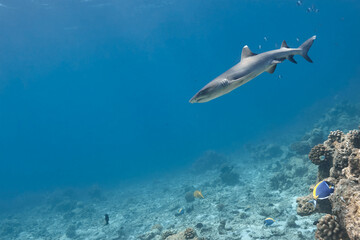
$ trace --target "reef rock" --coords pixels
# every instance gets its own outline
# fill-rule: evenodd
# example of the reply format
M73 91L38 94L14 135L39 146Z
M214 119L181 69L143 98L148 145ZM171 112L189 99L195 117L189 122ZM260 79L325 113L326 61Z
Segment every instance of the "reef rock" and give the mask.
M165 238L165 240L185 240L189 239L194 240L200 240L203 238L198 238L196 232L193 228L187 228L187 229L179 233L171 235Z
M327 215L322 218L317 226L316 239L343 239L360 240L360 130L354 130L350 131L346 134L338 130L330 133L327 140L322 144L316 145L311 151L308 158L315 164L319 166L318 171L318 182L324 180L331 182L335 185L335 190L333 195L327 200L319 200L316 212L321 212L324 201L328 201L331 205L331 211L333 215ZM297 211L299 215L309 215L313 212L307 202L312 199L311 194L304 197L299 197L297 200L298 206Z

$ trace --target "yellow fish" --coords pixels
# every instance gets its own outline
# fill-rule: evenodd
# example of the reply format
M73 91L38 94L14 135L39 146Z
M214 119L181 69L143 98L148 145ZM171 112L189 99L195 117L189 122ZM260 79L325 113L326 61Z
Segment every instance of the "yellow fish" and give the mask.
M202 191L197 190L193 192L195 193L193 194L195 198L203 198L204 200L204 197L201 192Z

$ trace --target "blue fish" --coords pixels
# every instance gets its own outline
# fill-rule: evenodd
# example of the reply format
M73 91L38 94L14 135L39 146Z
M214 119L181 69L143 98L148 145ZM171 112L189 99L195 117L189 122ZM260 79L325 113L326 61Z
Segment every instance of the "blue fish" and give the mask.
M176 214L175 215L176 217L184 214L185 213L185 209L184 208L180 208Z
M179 208L178 214L180 215L184 214L185 211L182 207L180 210Z
M332 183L325 181L321 181L314 187L313 194L313 200L308 202L313 202L315 209L316 207L317 200L321 200L329 198L334 191L334 186Z
M267 226L273 225L272 224L276 221L272 218L266 218L264 221L264 225Z

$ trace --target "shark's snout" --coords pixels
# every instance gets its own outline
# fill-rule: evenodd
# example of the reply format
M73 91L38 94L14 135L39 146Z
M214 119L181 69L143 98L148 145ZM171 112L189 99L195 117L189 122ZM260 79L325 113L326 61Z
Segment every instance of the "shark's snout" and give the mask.
M193 96L189 101L191 103L200 103L201 101L200 102L201 98L201 92L199 92Z
M191 103L202 103L207 102L215 98L220 94L222 94L221 92L223 89L223 85L219 84L216 82L212 82L208 84L192 97L189 101Z
M193 97L189 100L189 103L196 103L197 102L195 98L195 96Z

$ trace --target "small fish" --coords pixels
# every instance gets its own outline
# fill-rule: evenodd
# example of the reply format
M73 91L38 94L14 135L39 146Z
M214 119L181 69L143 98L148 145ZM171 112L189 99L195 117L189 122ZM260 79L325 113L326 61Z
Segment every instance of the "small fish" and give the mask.
M175 216L177 217L184 214L185 213L185 209L184 208L180 208L176 214L175 212Z
M259 45L258 48L261 49L262 47L262 45Z
M268 41L268 39L265 35L264 40L264 41Z
M267 226L273 225L272 224L276 221L272 218L266 218L264 221L264 225Z
M109 223L109 215L107 214L103 215L105 216L105 225L108 225Z
M195 193L193 194L195 198L203 198L204 200L204 197L201 192L202 191L197 190L193 192Z
M297 6L301 6L302 5L302 1L300 0L297 1Z
M321 181L314 187L313 194L313 200L309 201L310 202L314 204L314 208L316 208L316 206L317 200L321 200L329 198L333 193L334 191L334 186L332 183L325 181Z

